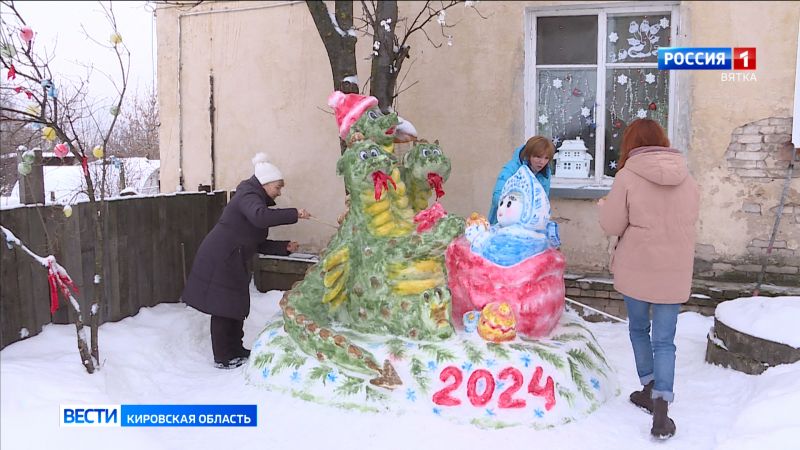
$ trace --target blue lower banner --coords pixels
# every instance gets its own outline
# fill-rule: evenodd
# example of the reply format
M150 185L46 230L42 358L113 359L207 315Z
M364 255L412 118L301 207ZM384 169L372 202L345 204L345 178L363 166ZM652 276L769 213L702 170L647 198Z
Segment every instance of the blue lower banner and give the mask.
M257 427L257 405L126 405L105 405L60 405L60 426L65 427L173 427L177 426L202 427Z

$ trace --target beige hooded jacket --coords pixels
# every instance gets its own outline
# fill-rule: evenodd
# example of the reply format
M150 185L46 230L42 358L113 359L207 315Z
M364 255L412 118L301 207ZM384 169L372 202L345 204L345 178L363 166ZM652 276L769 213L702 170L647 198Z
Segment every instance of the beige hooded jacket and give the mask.
M696 233L695 227L699 210L699 192L696 182L689 173L685 160L678 150L661 147L641 147L633 150L623 169L618 172L610 192L599 208L600 225L607 235L620 237L611 264L616 290L625 295L647 302L671 304L686 302L690 296L693 268Z

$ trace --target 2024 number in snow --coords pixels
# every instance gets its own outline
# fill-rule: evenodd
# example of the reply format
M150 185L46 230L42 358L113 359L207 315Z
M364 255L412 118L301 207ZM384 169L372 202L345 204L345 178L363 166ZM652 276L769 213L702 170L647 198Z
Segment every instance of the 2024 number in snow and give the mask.
M467 381L467 396L471 404L476 407L483 407L491 401L496 389L496 382L492 373L484 369L477 369L471 373ZM521 371L514 367L507 367L497 375L500 380L511 380L511 384L498 396L498 407L502 409L509 408L524 408L527 404L526 400L515 396L524 383L524 377ZM459 388L463 381L463 373L457 366L448 366L441 371L439 376L440 380L446 383L445 387L433 394L432 401L436 404L442 406L457 406L461 404L461 400L452 396L451 393ZM527 387L528 394L545 399L545 409L549 411L556 404L553 378L548 375L544 384L540 383L543 375L543 367L537 366ZM484 380L483 392L477 393L479 380Z

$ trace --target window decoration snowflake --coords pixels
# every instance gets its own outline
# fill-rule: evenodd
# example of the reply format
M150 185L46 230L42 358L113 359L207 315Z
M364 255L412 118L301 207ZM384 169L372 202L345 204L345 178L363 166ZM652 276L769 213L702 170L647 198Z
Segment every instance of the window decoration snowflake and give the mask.
M621 85L625 85L628 81L628 77L624 74L622 74L617 77L617 83Z
M656 76L652 73L647 73L645 76L645 81L649 84L651 84L655 82L656 80Z
M609 41L613 43L615 43L618 41L619 37L617 33L616 32L612 32L609 36Z
M557 88L561 88L563 83L562 84L562 80L560 78L556 78L552 80L553 87Z
M584 106L585 107L581 107L581 115L584 117L589 117L590 113L590 109L589 108Z
M638 118L643 119L647 117L647 113L646 110L640 108L637 112L637 114L636 114Z
M548 123L548 117L545 115L543 114L538 117L538 122L543 125Z

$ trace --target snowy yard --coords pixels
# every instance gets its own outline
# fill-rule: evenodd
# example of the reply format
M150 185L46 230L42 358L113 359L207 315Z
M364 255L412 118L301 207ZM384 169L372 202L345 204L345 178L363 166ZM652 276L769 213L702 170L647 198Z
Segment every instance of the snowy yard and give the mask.
M4 449L218 449L470 449L474 448L557 449L800 449L800 363L772 368L760 376L751 376L704 363L706 337L714 319L694 313L680 314L677 337L676 400L670 412L678 427L676 436L665 443L650 440L650 417L629 403L627 393L639 388L625 324L589 324L619 376L622 393L583 420L544 431L519 427L488 431L427 417L366 414L327 407L245 385L243 367L229 372L212 368L208 317L182 304L165 304L143 309L134 317L100 327L100 349L104 368L96 375L88 375L78 360L73 325L47 325L41 334L12 345L0 352L1 415L0 446ZM175 427L153 428L58 428L59 404L258 404L258 428ZM278 313L279 291L260 294L251 285L252 313L245 323L245 345L249 347L269 318Z

